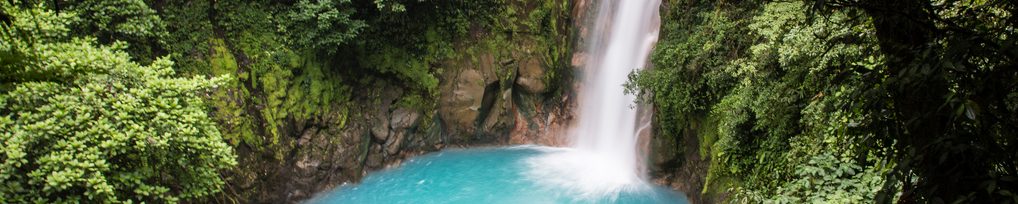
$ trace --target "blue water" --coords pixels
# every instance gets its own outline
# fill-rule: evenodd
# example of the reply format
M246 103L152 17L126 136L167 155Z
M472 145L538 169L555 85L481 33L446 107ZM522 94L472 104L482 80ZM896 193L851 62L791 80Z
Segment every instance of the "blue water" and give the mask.
M372 174L367 177L358 185L345 185L309 201L308 203L537 203L676 203L683 204L687 203L685 196L669 189L651 185L647 185L639 190L623 190L605 195L592 195L553 185L546 185L526 174L531 166L526 162L530 159L553 152L552 148L529 146L456 150L448 150L417 157L409 160L400 167Z

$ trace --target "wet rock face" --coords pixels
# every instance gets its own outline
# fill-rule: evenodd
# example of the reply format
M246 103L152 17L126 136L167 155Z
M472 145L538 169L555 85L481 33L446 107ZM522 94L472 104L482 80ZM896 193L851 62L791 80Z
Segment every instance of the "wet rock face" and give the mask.
M416 124L421 115L418 111L407 108L403 108L401 107L392 112L391 117L390 127L394 130L401 130L409 128Z
M477 69L464 69L453 79L451 87L442 90L441 103L439 107L439 111L446 127L449 127L451 133L470 133L474 131L473 125L479 113L481 107L485 89L484 78Z
M511 89L503 89L498 91L493 91L488 97L492 98L488 102L488 107L486 111L486 116L479 121L480 122L479 127L485 130L490 130L505 131L514 122L509 114L512 112L513 105L512 98L513 93Z
M389 138L390 130L389 132L390 127L390 123L387 122L384 117L377 117L372 120L375 125L371 128L371 133L374 138L375 139L379 141L385 141Z
M368 121L371 121L371 133L376 141L387 141L392 133L390 126L389 118L393 104L401 97L404 92L401 88L394 87L385 83L380 82L373 85L376 89L368 92L373 94L368 96L368 98L372 98L380 102L372 107L367 107L361 110L372 110Z
M385 149L387 154L393 155L398 153L404 142L407 135L413 133L413 129L417 124L421 115L418 111L407 108L398 108L391 113L391 118L389 124L391 135L385 143Z
M547 86L545 80L544 81L546 69L541 63L539 59L535 58L532 58L525 61L525 63L520 66L519 71L519 75L516 81L517 84L529 93L534 94L538 94L543 93L547 91Z
M655 183L683 192L702 192L708 186L704 186L707 175L707 171L710 164L709 156L700 155L699 146L699 136L696 129L702 128L698 122L693 121L689 124L690 128L676 136L654 135L650 142L651 153L650 156L650 175ZM724 199L725 193L715 194L687 193L688 198L690 203L696 204L707 203L715 203Z
M442 75L441 80L438 113L446 135L452 136L450 139L460 142L497 141L499 134L507 131L511 120L507 113L513 109L512 96L512 84L504 83L506 77L514 77L517 70L515 60L510 56L502 56L498 57L492 53L481 53L446 62L450 67L458 67L456 71Z
M345 182L357 179L360 173L358 144L366 140L371 140L368 128L362 124L340 125L344 119L336 115L328 115L314 120L295 122L292 133L299 136L280 138L280 145L262 149L238 148L239 163L244 164L239 170L226 174L230 183L226 191L235 193L240 202L257 203L287 203L309 198L318 192L325 191ZM273 152L282 152L288 154L273 154ZM368 136L368 138L354 136Z

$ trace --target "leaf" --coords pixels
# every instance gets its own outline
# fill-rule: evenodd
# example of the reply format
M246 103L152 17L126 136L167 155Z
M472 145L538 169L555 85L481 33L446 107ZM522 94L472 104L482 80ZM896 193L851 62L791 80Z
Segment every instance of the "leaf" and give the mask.
M974 101L970 100L966 100L965 107L965 116L971 120L976 120L977 115L978 115L980 110L978 104Z

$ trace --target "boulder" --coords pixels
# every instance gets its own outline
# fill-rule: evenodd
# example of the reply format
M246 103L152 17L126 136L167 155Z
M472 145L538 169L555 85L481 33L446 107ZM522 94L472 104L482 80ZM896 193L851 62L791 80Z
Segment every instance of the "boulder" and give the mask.
M510 124L513 120L512 116L509 112L512 105L512 93L511 89L507 89L500 92L497 97L493 102L492 106L487 114L488 114L484 120L482 126L485 130L495 132L503 132L508 131Z
M368 121L372 121L370 130L375 139L380 143L386 141L390 136L392 134L390 130L390 111L392 106L403 94L403 90L392 86L386 83L379 82L374 84L375 89L372 94L376 96L380 99L380 103L373 107L374 114L368 115Z
M439 107L439 113L447 127L456 130L471 132L478 115L483 99L485 88L484 77L477 70L471 69L464 69L453 79L452 86L447 90L443 90L441 98L441 104Z
M540 60L537 58L531 58L525 61L519 68L519 74L517 78L516 83L521 87L527 92L536 94L543 93L547 91L547 86L544 79L546 70L544 66L542 66Z
M421 115L418 111L412 109L406 108L401 108L395 109L391 115L390 127L395 131L405 130L406 129L416 125Z
M386 154L389 155L395 155L399 152L403 142L405 140L406 134L407 133L397 133L392 136L389 141L386 141L384 149Z
M390 133L390 125L384 116L377 116L372 119L372 125L370 130L372 135L376 140L380 141L384 141L388 140Z
M397 153L404 142L407 134L411 134L411 129L416 126L421 115L418 111L406 108L396 108L391 115L391 120L389 126L391 129L391 135L385 144L386 153L391 155Z

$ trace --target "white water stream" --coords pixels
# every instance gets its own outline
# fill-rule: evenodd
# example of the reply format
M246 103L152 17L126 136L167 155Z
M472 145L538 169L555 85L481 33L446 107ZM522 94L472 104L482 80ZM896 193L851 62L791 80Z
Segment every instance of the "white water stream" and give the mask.
M643 179L642 162L645 155L638 153L638 127L643 127L648 124L638 124L635 96L625 94L623 85L628 81L628 74L647 65L648 58L657 40L660 23L659 12L660 0L608 0L598 3L597 13L588 46L585 50L588 56L583 75L579 101L578 121L569 133L572 149L556 154L552 154L532 161L533 170L532 175L545 180L552 185L563 185L592 196L604 195L648 186Z

